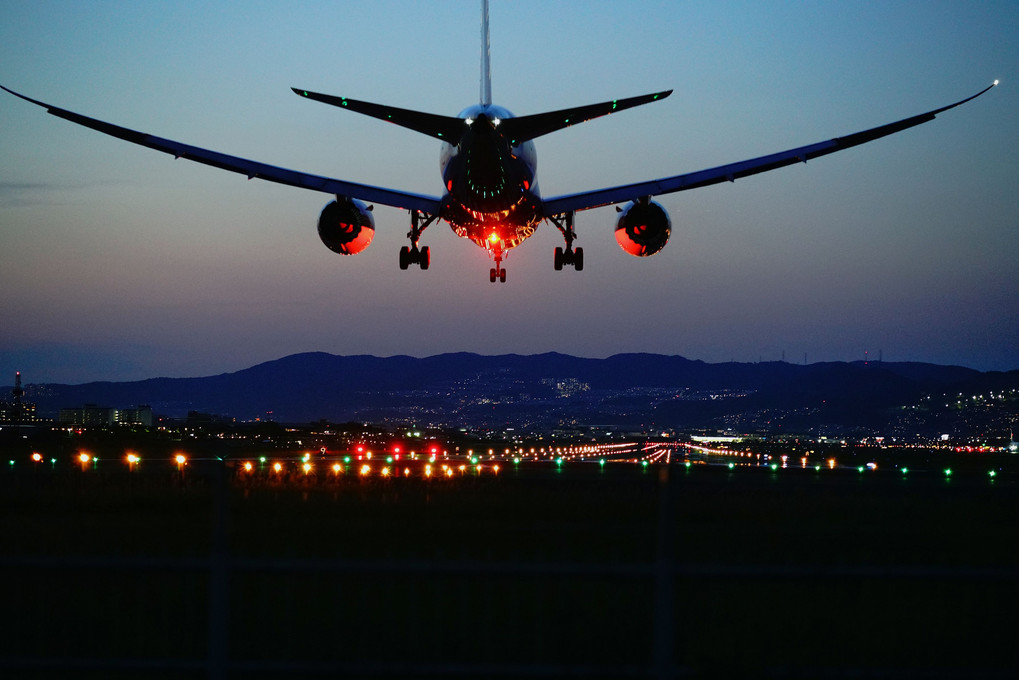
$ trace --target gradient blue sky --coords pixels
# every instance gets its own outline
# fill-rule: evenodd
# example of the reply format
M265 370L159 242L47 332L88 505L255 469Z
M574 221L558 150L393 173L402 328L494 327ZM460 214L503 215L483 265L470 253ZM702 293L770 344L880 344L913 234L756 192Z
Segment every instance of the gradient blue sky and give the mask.
M425 356L450 351L526 354L553 351L596 357L642 350L709 361L854 360L865 355L997 369L1019 369L1019 2L549 2L493 0L491 9L493 100L520 115L675 88L669 99L537 139L540 184L547 196L693 171L866 129L956 101L1000 78L1002 86L930 123L868 145L754 178L661 198L673 218L673 241L652 259L631 258L615 245L612 207L578 213L577 228L586 257L585 272L554 272L551 253L562 237L547 226L509 255L507 284L491 285L486 254L439 223L426 232L433 268L400 272L396 258L409 224L405 213L378 205L376 241L360 256L341 258L321 245L314 226L327 195L256 181L169 157L63 121L3 92L0 101L0 385L20 369L29 383L219 374L299 351ZM294 96L290 86L451 115L478 100L479 14L478 2L101 2L4 0L0 5L0 83L38 99L135 129L284 167L429 194L441 194L437 143L431 138Z

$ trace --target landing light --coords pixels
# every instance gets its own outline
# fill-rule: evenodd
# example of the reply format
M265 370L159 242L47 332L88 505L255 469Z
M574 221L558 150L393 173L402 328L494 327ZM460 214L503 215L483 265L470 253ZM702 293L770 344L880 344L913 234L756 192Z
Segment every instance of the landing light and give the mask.
M489 241L494 244L495 243L499 241L499 237L498 237L497 233L493 232L489 237Z

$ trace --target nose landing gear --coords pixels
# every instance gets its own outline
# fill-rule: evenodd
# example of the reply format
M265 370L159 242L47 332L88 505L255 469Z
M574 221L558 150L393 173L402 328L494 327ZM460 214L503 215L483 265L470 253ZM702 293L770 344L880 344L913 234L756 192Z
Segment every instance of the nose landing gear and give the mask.
M490 282L494 283L498 281L503 284L506 280L506 271L502 266L502 262L504 258L504 252L500 242L489 248L489 255L493 258L495 265L490 271Z
M497 280L503 284L506 280L506 270L501 267L501 257L496 259L496 266L490 270L490 282L495 283Z

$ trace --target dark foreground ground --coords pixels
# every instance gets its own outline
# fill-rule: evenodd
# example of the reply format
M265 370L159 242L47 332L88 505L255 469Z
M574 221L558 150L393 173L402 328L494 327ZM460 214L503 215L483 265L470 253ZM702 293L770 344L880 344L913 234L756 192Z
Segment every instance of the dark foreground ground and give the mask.
M92 678L512 677L1010 677L1019 667L1019 496L1015 480L885 472L743 469L672 466L663 483L658 467L576 465L526 468L444 480L293 477L283 482L258 474L218 483L213 470L124 474L0 474L0 677Z

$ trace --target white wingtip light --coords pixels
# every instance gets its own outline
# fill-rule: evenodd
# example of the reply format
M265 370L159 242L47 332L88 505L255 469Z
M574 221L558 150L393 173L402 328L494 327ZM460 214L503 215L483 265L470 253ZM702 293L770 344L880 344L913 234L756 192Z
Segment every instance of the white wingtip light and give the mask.
M992 86L997 86L999 84L999 80L997 79L995 79L992 84L994 85Z

